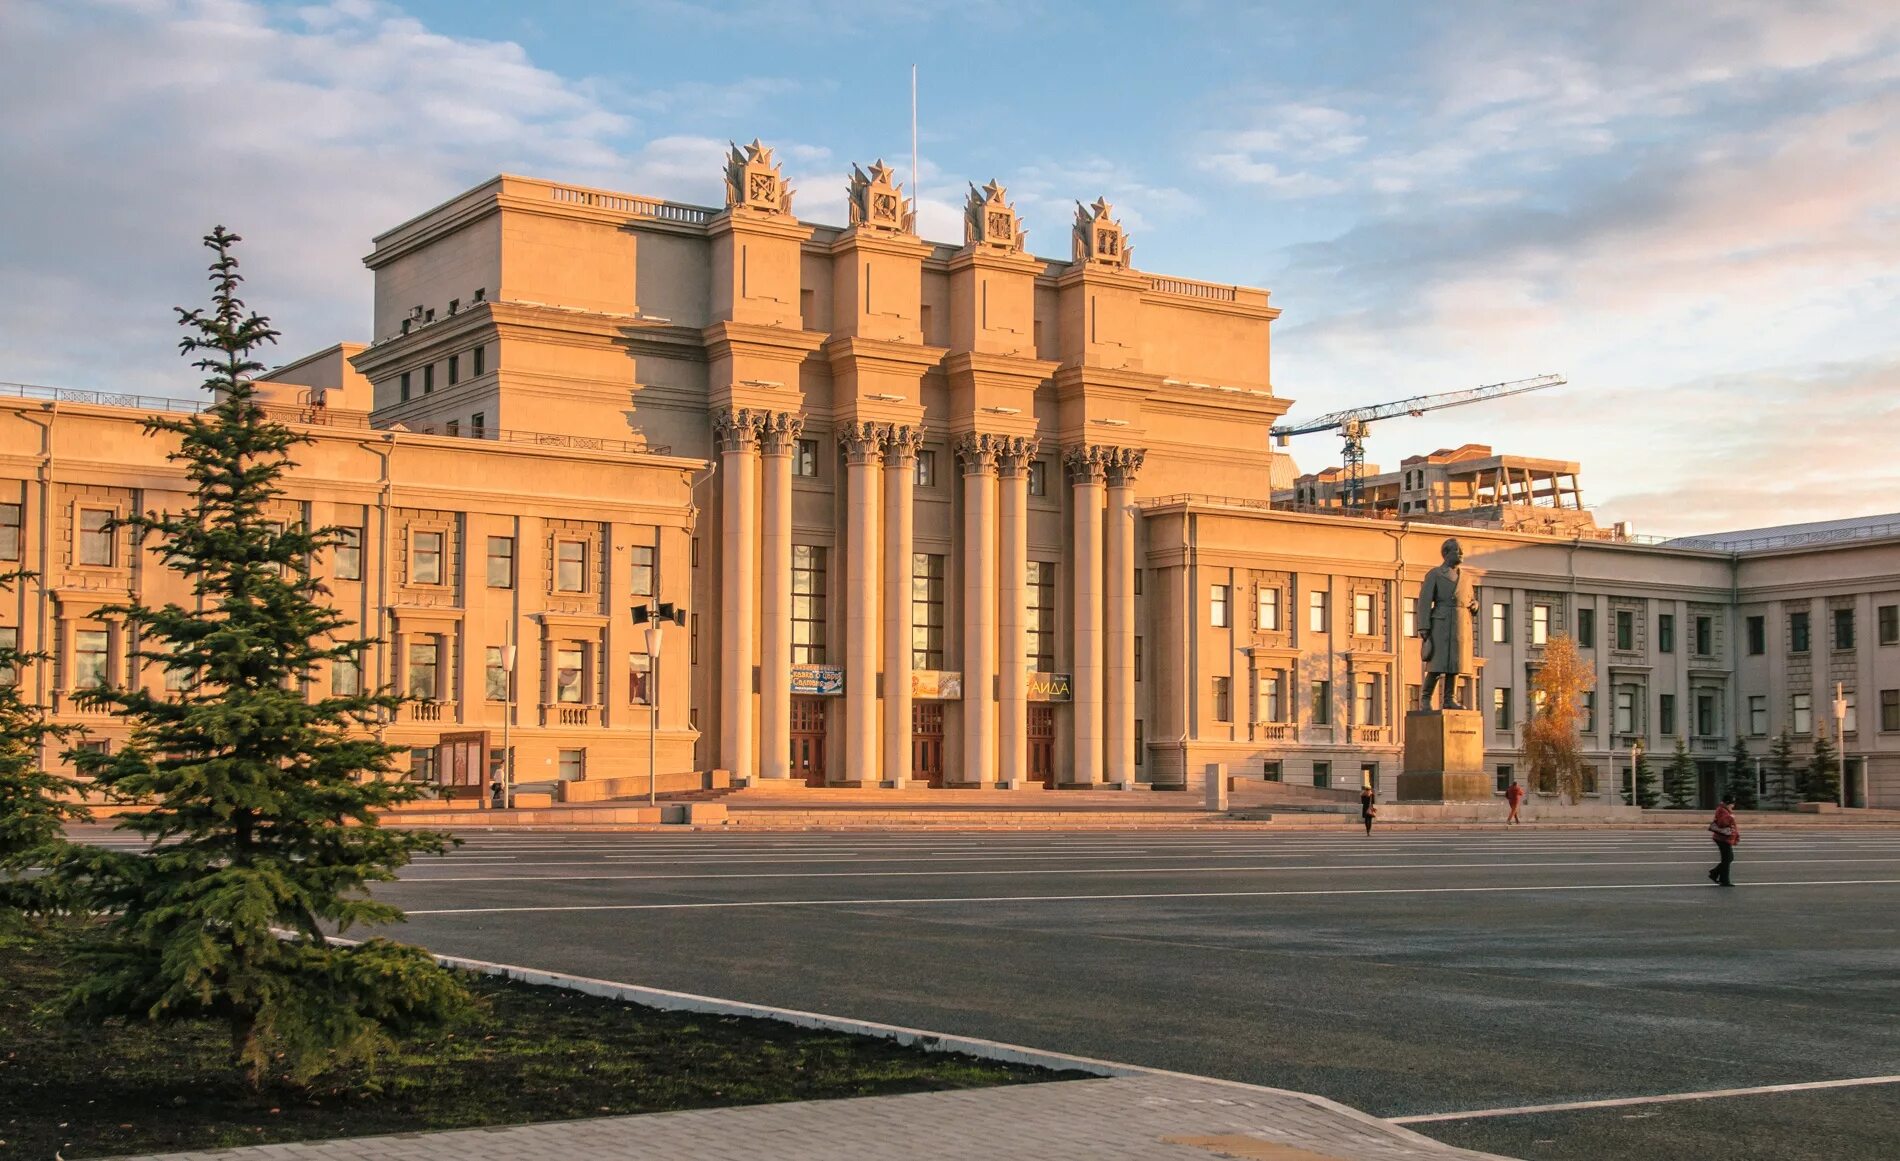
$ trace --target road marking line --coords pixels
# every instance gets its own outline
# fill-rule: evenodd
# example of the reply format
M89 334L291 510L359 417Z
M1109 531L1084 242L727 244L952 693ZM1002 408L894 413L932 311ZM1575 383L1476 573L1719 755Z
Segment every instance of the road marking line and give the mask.
M1892 1084L1900 1084L1900 1075L1883 1076L1726 1089L1526 1106L1386 1118L1390 1123L1404 1125L1446 1121L1526 1115L1554 1112L1621 1107L1746 1096Z
M1048 868L958 869L951 871L910 870L753 872L711 873L697 872L622 874L547 874L496 876L432 875L399 877L401 883L523 882L546 881L696 881L772 879L1018 876L1239 874L1244 873L1311 873L1318 874L1425 869L1532 868L1584 868L1707 864L1707 857L1687 860L1650 860L1567 862L1495 862L1309 866L1264 865L1260 866ZM1899 858L1865 858L1835 859L1755 859L1749 865L1864 863L1895 863Z
M405 909L406 916L549 912L632 911L789 907L911 905L1077 901L1106 902L1129 900L1443 894L1456 893L1503 893L1658 889L1708 891L1707 887L1672 882L1624 884L1423 888L1389 888L1147 893L1122 895L1100 894L971 897L921 897L573 905L510 906L438 909ZM1775 881L1748 884L1746 889L1851 885L1900 885L1900 879L1856 880Z

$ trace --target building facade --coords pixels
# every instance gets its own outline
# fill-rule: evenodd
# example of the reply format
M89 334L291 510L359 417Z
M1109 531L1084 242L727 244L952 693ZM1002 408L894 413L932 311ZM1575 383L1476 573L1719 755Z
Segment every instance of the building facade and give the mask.
M1446 534L1460 535L1481 578L1480 671L1466 702L1486 709L1499 779L1511 776L1531 677L1550 636L1570 632L1598 668L1587 740L1607 796L1638 737L1659 757L1679 736L1713 773L1735 739L1828 729L1836 680L1851 701L1847 737L1862 801L1900 803L1900 533L1789 545L1641 544L1581 531L1574 464L1450 453L1407 462L1392 512L1362 516L1275 508L1272 494L1294 477L1267 435L1292 402L1273 392L1268 292L1140 272L1111 205L1078 206L1065 260L1032 257L1003 188L970 189L962 245L920 240L903 193L882 163L852 173L843 228L803 222L770 151L755 142L727 158L727 206L710 209L503 175L379 236L366 260L376 282L372 343L338 347L272 373L271 402L316 440L299 459L282 517L351 529L355 540L316 565L338 601L381 643L363 676L416 698L387 729L421 778L471 788L512 757L518 781L573 798L696 785L702 771L826 786L1177 786L1206 761L1265 778L1391 791L1399 771L1398 723L1417 695L1410 601ZM179 504L182 478L139 427L141 402L0 397L0 550L41 573L7 601L20 645L53 655L22 678L57 714L115 745L117 725L73 710L72 691L96 681L164 683L164 672L133 672L125 633L98 610L128 596L162 600L183 588L110 528L113 513ZM1545 480L1564 528L1448 510L1511 506L1520 468L1528 508ZM627 612L653 600L688 610L654 657Z

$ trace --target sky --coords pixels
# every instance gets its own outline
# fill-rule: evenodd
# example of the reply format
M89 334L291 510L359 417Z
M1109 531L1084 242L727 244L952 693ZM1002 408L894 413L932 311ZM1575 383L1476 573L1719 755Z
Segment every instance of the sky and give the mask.
M1110 198L1145 270L1270 288L1275 305L1274 386L1298 416L1556 371L1566 387L1374 426L1367 457L1379 463L1462 442L1581 462L1585 502L1642 533L1679 534L1900 510L1900 5L1887 0L1342 3L771 0L548 0L532 5L463 0L0 0L0 380L154 394L189 395L197 378L177 355L173 305L204 301L199 236L216 222L240 232L250 301L282 329L284 358L369 335L372 280L360 261L374 235L502 171L706 204L721 201L720 158L729 140L764 139L787 165L801 218L841 224L849 166L885 157L918 193L923 235L957 243L966 184L1000 180L1026 221L1030 250L1066 259L1074 201ZM1290 448L1305 471L1338 461L1337 440L1313 434ZM919 174L910 175L909 68L919 66Z

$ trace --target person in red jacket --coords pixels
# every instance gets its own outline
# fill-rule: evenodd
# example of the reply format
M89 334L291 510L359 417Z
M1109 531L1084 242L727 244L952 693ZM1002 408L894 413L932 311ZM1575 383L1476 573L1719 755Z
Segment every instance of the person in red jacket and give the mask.
M1521 823L1519 816L1519 807L1525 795L1525 791L1519 783L1514 780L1507 789L1506 798L1509 805L1509 814L1507 818L1507 823Z
M1725 794L1708 829L1717 847L1720 863L1708 872L1709 878L1719 886L1727 887L1733 885L1730 876L1734 847L1739 840L1739 829L1733 812L1734 794Z

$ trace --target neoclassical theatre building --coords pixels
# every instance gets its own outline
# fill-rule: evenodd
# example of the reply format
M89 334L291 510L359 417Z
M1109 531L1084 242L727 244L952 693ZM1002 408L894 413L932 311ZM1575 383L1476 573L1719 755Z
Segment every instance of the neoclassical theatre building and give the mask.
M920 239L905 194L882 163L852 172L842 228L802 221L771 151L756 142L729 155L724 208L707 208L511 176L498 177L375 238L372 341L336 346L271 373L270 404L310 434L278 518L341 527L345 542L317 564L334 598L379 641L367 671L322 674L335 688L385 684L414 698L386 728L418 777L470 792L508 765L519 783L570 801L699 786L709 770L740 780L864 786L1172 786L1214 760L1247 777L1391 793L1400 769L1396 725L1418 696L1412 596L1447 534L1460 536L1480 577L1479 675L1464 695L1490 722L1489 757L1503 785L1515 772L1531 678L1552 635L1574 635L1598 673L1585 725L1603 796L1615 795L1634 740L1661 758L1681 740L1699 760L1710 796L1738 736L1758 755L1785 726L1806 746L1844 726L1850 803L1900 805L1900 518L1650 544L1587 518L1573 463L1518 461L1475 445L1406 460L1378 506L1347 514L1269 448L1269 430L1293 402L1273 391L1268 292L1142 272L1110 204L1079 205L1064 259L1034 257L1004 188L971 189L960 245ZM183 597L184 588L110 518L182 503L183 477L139 422L161 400L23 388L0 400L0 556L40 574L5 597L0 630L49 655L20 678L97 747L118 744L118 725L74 706L73 691L97 682L165 684L105 608L127 597ZM653 652L628 611L656 600L686 610Z

